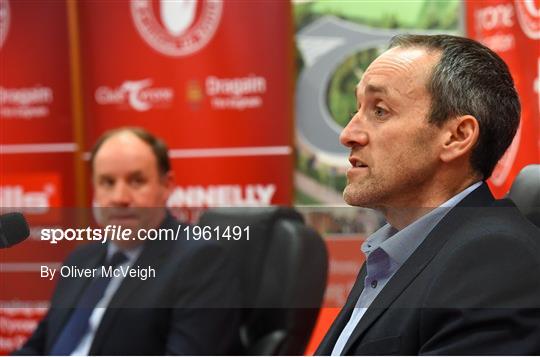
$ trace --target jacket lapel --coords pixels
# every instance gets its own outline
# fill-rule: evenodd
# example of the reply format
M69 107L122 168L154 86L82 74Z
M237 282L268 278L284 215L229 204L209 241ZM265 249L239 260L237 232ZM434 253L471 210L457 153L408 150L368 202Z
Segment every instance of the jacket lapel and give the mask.
M461 209L467 207L485 207L493 204L494 199L486 184L484 183L467 196L441 220L433 230L428 235L424 241L405 263L401 267L394 275L384 288L375 299L359 322L345 346L342 354L345 355L349 353L352 346L366 331L412 282L435 256L452 236L452 231L463 221L470 218L470 211Z
M51 305L55 312L54 317L54 321L49 322L53 325L49 331L51 331L48 335L48 348L52 347L52 345L65 326L73 310L77 305L79 299L92 278L86 277L77 277L75 278L66 278L70 281L59 281L67 285L57 289L61 294L55 299L56 301ZM105 247L100 245L97 254L90 254L86 256L88 258L84 261L79 262L75 262L78 269L91 269L100 266L104 260L106 252Z

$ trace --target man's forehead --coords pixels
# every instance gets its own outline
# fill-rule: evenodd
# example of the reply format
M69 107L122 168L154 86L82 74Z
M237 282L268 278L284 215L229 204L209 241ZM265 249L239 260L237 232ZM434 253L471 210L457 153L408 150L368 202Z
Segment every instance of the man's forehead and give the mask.
M109 162L110 163L105 163L96 167L94 174L98 176L107 176L114 177L112 176L125 177L136 176L141 175L145 176L151 172L147 166L143 164L139 163L133 165L129 165L119 166Z
M356 87L356 92L364 90L367 93L373 93L388 94L388 90L387 86L383 85L371 84L367 84L360 82Z
M102 171L115 171L119 170L124 171L133 171L146 170L151 166L157 165L156 159L149 145L135 135L128 132L126 136L122 133L114 136L105 141L96 154L94 165L95 172Z
M419 47L404 48L396 47L385 52L372 62L364 74L356 89L357 93L364 94L377 93L388 94L389 90L394 89L401 91L411 86L425 86L429 75L433 67L439 58L439 54Z

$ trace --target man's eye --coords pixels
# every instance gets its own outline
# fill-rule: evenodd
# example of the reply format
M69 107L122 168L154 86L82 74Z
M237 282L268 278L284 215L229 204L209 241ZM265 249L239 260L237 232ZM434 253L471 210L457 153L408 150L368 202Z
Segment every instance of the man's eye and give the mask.
M388 113L388 111L380 107L375 107L374 111L374 115L379 118L381 118L387 115Z
M130 184L135 187L138 187L144 185L146 181L144 178L138 177L130 180Z
M112 187L114 185L114 181L109 179L104 179L100 180L100 186L105 187Z

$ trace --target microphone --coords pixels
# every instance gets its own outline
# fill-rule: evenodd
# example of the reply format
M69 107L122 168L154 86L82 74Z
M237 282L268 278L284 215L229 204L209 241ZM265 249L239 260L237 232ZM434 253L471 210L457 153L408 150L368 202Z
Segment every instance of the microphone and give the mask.
M21 242L27 238L30 234L28 225L26 220L24 216L20 213L14 212L0 215L0 249L9 247Z

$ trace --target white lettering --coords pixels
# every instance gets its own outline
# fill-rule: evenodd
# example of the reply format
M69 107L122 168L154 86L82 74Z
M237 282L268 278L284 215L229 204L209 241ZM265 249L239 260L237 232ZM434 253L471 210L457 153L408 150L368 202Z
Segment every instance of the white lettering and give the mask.
M127 104L137 111L148 111L156 105L165 104L170 104L174 97L174 92L172 88L166 87L152 88L151 86L153 81L150 79L142 80L128 80L122 83L122 85L116 88L112 88L105 86L101 86L96 89L94 96L97 103L102 105L119 104Z
M222 79L212 76L206 78L206 91L209 96L222 95L227 95L240 96L248 94L262 94L266 92L267 85L264 77L252 75L247 77L237 78L222 78Z
M10 185L6 186L0 186L0 201L3 207L10 207L25 208L25 212L36 214L42 214L47 212L50 207L50 193L46 191L25 191L23 186L19 185Z
M492 30L496 28L507 27L512 27L514 24L514 8L512 4L507 4L505 5L501 4L501 5L486 7L479 10L475 13L477 30L479 30L479 32Z
M149 266L145 268L138 266L135 269L130 266L121 266L114 268L111 266L106 267L102 266L101 272L101 276L104 277L116 278L121 277L125 278L127 277L134 278L138 278L143 281L149 278L156 278L156 272L153 267Z
M47 87L38 86L30 88L5 88L0 86L0 106L11 105L29 106L36 104L49 104L53 102L53 91L51 88Z
M60 271L61 277L82 278L80 277L92 278L96 277L98 269L96 268L79 268L76 266L62 266Z
M49 280L53 280L56 272L56 269L50 268L47 266L42 266L44 265L40 266L40 277L43 278L48 278Z
M125 93L123 89L119 88L115 90L105 86L100 86L102 87L98 87L95 93L95 99L97 103L102 105L109 104L122 103L125 98Z
M276 191L276 185L272 184L257 184L253 185L247 185L243 187L239 185L220 185L204 187L200 186L177 187L173 192L169 198L168 205L172 207L181 207L185 206L196 207L250 206L261 206L270 205L273 197Z
M233 97L229 97L225 98L219 97L214 97L211 102L212 106L217 109L232 109L241 110L248 109L257 108L262 106L263 102L262 98L259 96L248 96L239 98Z
M515 39L513 34L496 34L498 35L489 36L481 39L481 43L488 47L492 50L498 52L505 52L511 50L515 47Z
M37 86L29 88L5 88L0 86L0 116L4 118L14 118L29 119L49 116L50 111L49 106L53 101L53 91L51 88L42 86Z

